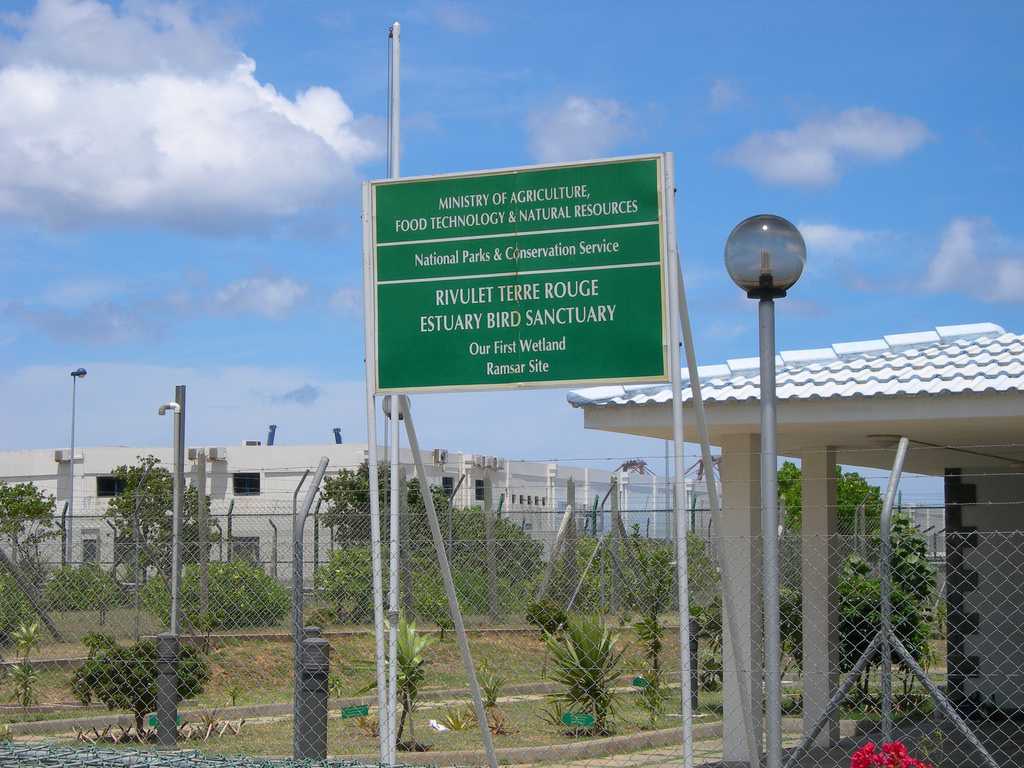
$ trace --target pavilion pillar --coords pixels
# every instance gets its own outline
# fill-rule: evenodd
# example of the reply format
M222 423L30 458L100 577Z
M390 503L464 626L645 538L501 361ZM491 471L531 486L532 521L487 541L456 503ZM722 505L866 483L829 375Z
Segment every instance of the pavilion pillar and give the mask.
M758 766L762 735L762 687L763 629L761 600L760 479L760 436L754 433L726 436L721 442L722 514L722 530L717 532L721 545L721 556L728 564L732 594L727 596L731 610L723 610L723 762ZM755 737L757 754L751 755L748 746L750 732Z
M836 451L832 446L806 452L801 458L802 482L801 573L803 640L803 727L805 735L812 729L825 709L838 683L838 611L836 591L839 566L837 541L837 476ZM839 739L838 713L833 715L816 740L818 746L830 746Z

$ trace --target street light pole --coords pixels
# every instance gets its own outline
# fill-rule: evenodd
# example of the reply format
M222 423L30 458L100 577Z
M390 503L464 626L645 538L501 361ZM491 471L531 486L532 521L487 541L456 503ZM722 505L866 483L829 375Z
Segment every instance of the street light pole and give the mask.
M764 642L765 656L765 694L768 768L781 768L781 652L778 500L777 493L775 326L775 306L773 297L762 297L759 301L760 410L761 477L760 482L762 514L763 597L766 626Z
M758 215L744 220L734 228L726 243L725 262L731 278L750 298L759 300L760 422L761 467L760 472L762 550L762 589L764 616L764 671L767 768L782 768L782 708L778 495L777 486L775 327L775 299L783 297L801 276L806 260L806 246L800 233L789 221L773 215Z
M72 411L71 424L70 453L70 479L68 503L68 510L65 522L64 533L64 555L67 565L73 565L73 541L74 493L75 471L75 439L77 380L86 376L87 372L85 368L78 368L70 372L73 382Z

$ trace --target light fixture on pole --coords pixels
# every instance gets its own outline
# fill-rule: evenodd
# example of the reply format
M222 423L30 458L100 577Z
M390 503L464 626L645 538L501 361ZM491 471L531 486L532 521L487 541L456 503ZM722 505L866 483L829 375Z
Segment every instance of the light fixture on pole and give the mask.
M731 278L751 298L759 300L759 349L760 365L761 465L760 481L762 514L761 519L763 562L764 650L767 768L781 768L781 642L779 600L779 533L777 487L775 333L774 299L783 297L801 276L806 260L806 246L800 233L792 223L778 216L765 214L748 218L739 223L729 235L725 248L725 264Z
M181 529L182 506L184 497L183 476L183 458L184 426L183 421L184 387L179 385L176 389L176 401L165 403L158 407L158 415L163 416L169 412L173 414L172 460L173 468L172 538L171 545L171 600L169 629L172 635L178 636L180 629L180 613Z
M86 369L80 367L70 372L73 382L70 452L70 478L68 502L68 510L65 523L64 536L64 556L67 564L72 564L73 542L72 534L74 514L75 451L76 402L77 388L77 383L80 378L84 378L87 374Z

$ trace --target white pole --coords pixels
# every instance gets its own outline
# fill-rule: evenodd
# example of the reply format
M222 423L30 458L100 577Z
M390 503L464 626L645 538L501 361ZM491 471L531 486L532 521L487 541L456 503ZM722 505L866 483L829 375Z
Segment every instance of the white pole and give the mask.
M705 480L713 526L716 534L712 541L719 562L723 605L723 618L728 628L734 659L743 658L735 629L738 623L733 602L733 590L732 567L728 553L723 550L720 539L723 528L721 506L713 470L713 460L710 450L709 436L703 403L699 374L688 311L682 267L677 271L678 281L679 311L684 348L688 366L693 407L705 472ZM760 749L754 727L749 699L741 697L742 714L749 759L754 766L759 759Z
M667 152L664 162L666 232L669 279L668 289L670 306L669 341L669 363L671 370L673 443L674 453L673 480L673 516L675 524L677 580L680 620L679 629L681 672L681 702L683 737L683 768L693 768L693 721L691 685L688 568L684 489L683 424L681 385L679 303L679 285L678 276L680 268L676 246L674 207L674 156Z
M390 763L395 763L397 736L397 635L399 619L399 505L401 492L399 463L400 459L399 448L400 436L399 425L400 415L396 397L387 397L390 404L390 514L389 537L389 604L388 611L389 633L388 700L389 722L389 741Z
M373 255L371 250L372 196L370 185L366 183L363 188L364 296L364 343L367 421L367 449L371 544L372 576L378 716L379 758L384 765L389 762L386 662L384 642L384 604L381 553L380 510L377 443L375 383L375 350L373 272Z
M399 464L399 416L398 397L391 397L390 486L389 586L389 653L388 722L388 762L393 765L396 761L397 723L397 647L399 588L398 570L399 564L399 493L398 486ZM396 21L390 27L388 130L388 178L397 178L400 174L400 24Z
M497 768L497 761L487 714L483 702L474 664L468 642L462 614L455 589L443 538L434 506L432 495L420 452L418 440L412 420L409 398L402 396L395 396L404 417L406 432L414 461L439 567L449 606L449 610L466 673L487 761L490 768Z
M173 480L171 589L172 597L171 603L170 632L177 637L180 633L181 617L180 594L182 564L181 560L183 504L184 500L185 422L186 389L183 384L175 387L175 401L178 406L173 416Z
M70 485L69 490L68 509L65 522L65 557L67 566L73 566L73 538L74 500L75 465L75 437L76 403L77 383L78 377L72 372L73 386L71 431Z

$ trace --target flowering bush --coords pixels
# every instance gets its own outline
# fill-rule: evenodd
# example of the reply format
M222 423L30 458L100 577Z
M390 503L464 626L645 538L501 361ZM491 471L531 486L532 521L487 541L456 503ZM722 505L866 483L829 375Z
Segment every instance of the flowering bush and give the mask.
M928 764L910 756L903 742L896 741L882 744L880 750L876 752L876 743L868 742L852 754L850 762L850 768L933 768Z

